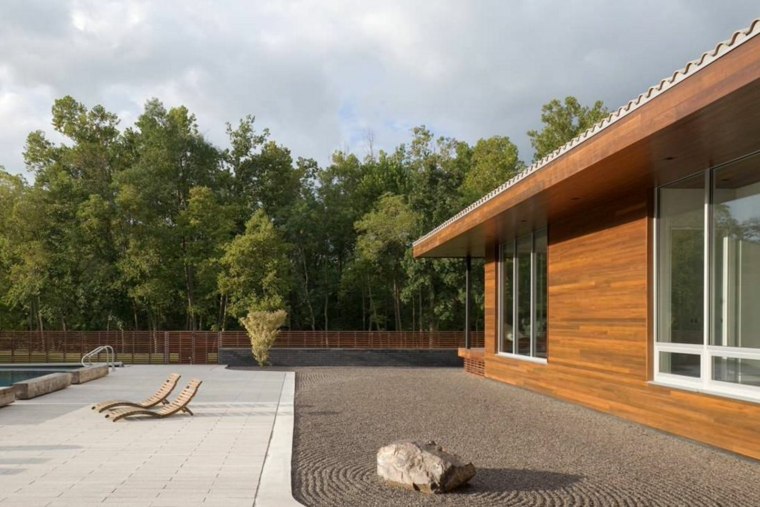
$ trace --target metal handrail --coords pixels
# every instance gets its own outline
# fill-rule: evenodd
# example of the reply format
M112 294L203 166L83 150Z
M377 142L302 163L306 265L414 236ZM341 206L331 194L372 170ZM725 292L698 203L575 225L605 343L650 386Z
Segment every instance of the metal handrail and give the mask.
M85 354L82 358L81 363L84 366L92 366L92 358L98 355L102 352L105 352L106 356L106 363L109 367L112 372L115 368L115 352L112 346L108 345L102 345Z

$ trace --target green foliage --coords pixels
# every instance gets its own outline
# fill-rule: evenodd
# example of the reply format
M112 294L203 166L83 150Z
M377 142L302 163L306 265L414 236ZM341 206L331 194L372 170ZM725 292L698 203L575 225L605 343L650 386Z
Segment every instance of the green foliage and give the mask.
M191 187L187 208L180 212L178 219L178 228L182 230L183 264L191 297L187 297L189 321L198 322L198 327L203 327L202 322L215 323L213 327L219 329L224 325L218 314L218 304L217 281L221 271L221 259L224 253L225 244L234 234L234 209L222 203L210 187Z
M409 148L403 145L398 149L409 172L409 185L407 196L410 206L422 216L421 230L430 230L447 219L460 208L462 199L458 191L469 167L470 149L466 144L451 138L440 137L435 139L430 131L423 126L413 129L414 138Z
M252 353L259 366L265 366L269 364L269 354L270 350L274 344L279 333L279 329L283 326L287 318L287 313L283 310L266 311L250 310L245 318L240 318L239 321L246 331L251 341Z
M535 151L534 161L540 160L579 135L606 117L609 113L602 101L596 101L592 107L582 106L575 97L569 96L564 99L564 103L554 99L542 106L541 117L543 127L540 131L530 130L527 134Z
M43 329L45 321L51 326L63 328L106 327L114 308L120 304L118 292L115 288L117 273L114 267L117 257L114 232L111 227L115 216L113 178L127 163L117 117L98 106L89 110L69 96L55 101L52 110L54 128L68 140L59 145L50 142L41 131L33 132L28 136L24 155L28 166L35 174L35 184L26 190L17 208L19 216L13 246L19 253L10 271L15 282L5 296L14 308L20 308L29 313L29 322Z
M25 252L23 246L28 244L22 236L24 219L20 214L23 203L27 197L28 189L22 179L7 173L0 165L0 329L22 327L24 319L23 314L29 311L20 303L25 292L34 292L34 287L27 287L23 285L26 280L21 280L18 267L24 260L24 255L31 252Z
M464 205L470 204L508 180L524 168L524 164L519 160L517 146L511 142L508 137L495 136L488 139L480 139L472 150L470 161L470 167L460 187L460 191L463 197Z
M218 151L200 135L194 116L184 106L167 110L157 99L146 102L145 110L136 123L137 130L129 132L135 162L118 175L116 201L119 208L120 228L122 235L122 255L118 264L122 280L133 307L140 307L147 316L150 327L156 328L163 325L192 329L203 327L203 321L217 321L216 312L207 308L209 294L198 291L203 287L213 290L213 264L221 253L219 242L227 241L233 232L225 206L218 204L210 189L217 188L222 177ZM178 320L173 308L185 308L183 321ZM216 241L215 245L207 245L208 241Z
M294 159L288 148L271 139L268 129L257 129L252 115L227 128L227 147L218 148L204 138L193 114L183 106L167 108L157 99L148 100L135 124L121 130L117 116L98 105L90 107L64 96L51 106L55 142L40 130L28 134L24 155L33 183L0 171L0 328L57 329L222 329L240 325L239 318L253 311L288 310L288 326L293 329L461 329L464 309L464 268L461 260L413 260L411 242L523 169L516 146L507 137L495 136L470 145L449 137L439 137L423 126L412 129L410 143L363 157L337 151L326 168L309 159ZM542 133L530 133L535 146L548 151L565 142L606 113L601 103L586 109L570 98L544 105ZM473 268L476 324L482 322L482 269Z
M374 210L364 215L354 226L359 234L356 245L359 256L371 263L378 266L382 263L387 263L392 266L397 266L405 251L409 246L414 238L416 229L417 217L404 201L402 196L387 194L380 197Z
M372 295L372 285L375 285L375 294L378 288L387 287L389 280L391 285L394 317L394 329L403 330L401 319L401 303L400 298L404 276L402 261L414 238L417 230L417 216L404 201L402 196L386 194L379 199L375 210L364 215L355 225L358 236L356 244L356 269L365 273L372 320L379 327L381 323L377 313L377 306Z
M263 210L259 210L247 222L245 232L239 235L226 245L221 261L222 269L218 279L219 291L228 298L227 312L231 315L238 317L253 309L259 311L271 311L283 307L291 286L289 272L288 248L281 236Z

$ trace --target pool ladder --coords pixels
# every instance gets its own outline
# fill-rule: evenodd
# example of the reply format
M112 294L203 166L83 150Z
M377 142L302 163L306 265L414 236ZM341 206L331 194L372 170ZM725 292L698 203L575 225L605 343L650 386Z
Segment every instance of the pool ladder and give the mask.
M97 356L101 353L105 352L106 356L106 364L110 367L111 371L115 368L115 352L112 346L108 345L102 345L98 347L87 353L82 357L81 364L84 366L91 366L93 362L92 359Z

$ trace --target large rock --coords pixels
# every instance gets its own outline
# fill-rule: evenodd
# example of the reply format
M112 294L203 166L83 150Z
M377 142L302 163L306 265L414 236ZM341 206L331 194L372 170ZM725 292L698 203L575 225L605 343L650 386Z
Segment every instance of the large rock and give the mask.
M470 463L465 464L459 456L447 452L433 441L422 444L411 441L400 441L381 448L377 454L377 467L378 475L384 480L396 486L428 493L444 493L464 484L472 478L476 472L474 465Z

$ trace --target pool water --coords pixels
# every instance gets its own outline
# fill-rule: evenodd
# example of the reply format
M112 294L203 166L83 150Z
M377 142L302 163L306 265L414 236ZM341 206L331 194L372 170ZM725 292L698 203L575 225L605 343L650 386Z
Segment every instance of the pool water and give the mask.
M68 368L66 367L44 368L37 367L31 368L0 368L0 387L5 387L10 386L16 382L38 377L57 372L64 372L82 366L80 365Z

